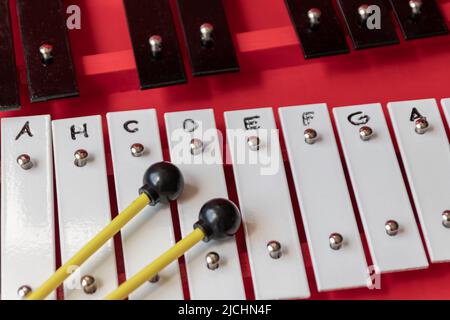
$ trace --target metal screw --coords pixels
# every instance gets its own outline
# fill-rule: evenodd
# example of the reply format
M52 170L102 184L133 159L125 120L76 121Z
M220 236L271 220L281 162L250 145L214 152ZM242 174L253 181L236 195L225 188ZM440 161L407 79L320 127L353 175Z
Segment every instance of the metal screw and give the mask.
M449 228L450 228L450 210L447 210L442 213L442 222L444 226L444 227Z
M369 14L368 9L369 9L369 5L365 4L362 4L362 5L358 7L358 13L362 22L365 22L368 18Z
M308 144L314 144L318 139L318 135L316 131L313 129L309 128L304 131L305 142Z
M86 275L82 277L80 282L84 292L87 294L93 294L95 293L97 289L97 285L96 281L94 277L89 275Z
M26 154L22 154L17 158L17 162L20 167L25 170L28 170L32 168L33 167L33 163L31 160L30 156Z
M415 120L415 130L417 134L423 134L427 132L429 128L430 127L428 122L425 117L422 117Z
M258 151L260 148L260 141L259 137L255 136L251 136L247 138L247 143L249 147L250 150L254 151Z
M307 13L309 20L311 29L319 25L320 24L320 20L322 13L318 8L311 8Z
M152 56L155 58L159 56L162 51L162 37L159 35L152 35L149 39L150 49L151 47Z
M134 143L130 148L132 156L135 157L141 157L143 155L144 151L144 146L142 144L138 143Z
M83 149L79 149L74 153L75 161L74 159L74 164L78 167L83 167L87 164L88 158L89 155L87 151Z
M281 258L282 254L282 249L281 244L277 241L270 241L267 245L267 247L269 254L272 259L277 259Z
M332 233L329 238L329 242L331 249L335 250L339 250L342 247L343 243L343 237L341 234L337 233Z
M209 252L206 256L206 261L208 269L213 270L215 270L220 267L219 266L220 257L218 253L214 252Z
M53 59L53 52L54 48L51 44L45 43L40 46L39 51L41 55L42 61L45 64L49 64Z
M201 40L203 46L208 46L212 44L213 40L213 35L214 27L212 24L208 23L204 23L200 26Z
M396 221L392 220L390 220L386 222L385 227L386 233L390 236L394 236L398 234L399 229L399 225Z
M192 156L193 155L197 155L203 152L204 146L202 140L195 138L193 138L190 143L190 148Z
M422 4L423 4L422 0L410 0L409 3L409 5L412 11L413 16L417 15L421 13Z
M25 299L32 291L31 287L27 285L22 285L24 286L19 287L17 291L17 294L20 299Z
M359 129L360 138L364 141L366 141L371 139L373 135L373 129L367 126L364 126Z

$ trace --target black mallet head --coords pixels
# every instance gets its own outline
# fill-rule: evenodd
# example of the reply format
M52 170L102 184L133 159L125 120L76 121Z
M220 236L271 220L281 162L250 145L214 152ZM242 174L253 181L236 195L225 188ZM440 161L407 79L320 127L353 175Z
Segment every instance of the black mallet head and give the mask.
M235 235L241 224L241 215L239 210L234 203L226 199L219 198L211 200L204 204L199 213L199 220L195 223L194 228L200 228L205 234L204 241L224 239Z
M150 205L155 205L160 202L166 203L173 200L176 200L182 192L184 187L184 179L180 170L173 164L169 162L159 162L150 166L146 171L143 178L143 185L139 191L140 194L145 193L152 200Z

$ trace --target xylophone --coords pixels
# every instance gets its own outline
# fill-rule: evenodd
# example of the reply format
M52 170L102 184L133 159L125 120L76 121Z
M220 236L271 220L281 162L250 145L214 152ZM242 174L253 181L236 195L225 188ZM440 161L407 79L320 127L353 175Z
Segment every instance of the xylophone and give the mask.
M243 226L234 238L234 223L226 240L198 243L178 261L163 269L130 294L129 299L432 299L449 299L450 261L450 161L449 137L450 107L447 65L450 61L448 29L450 2L429 0L285 0L130 0L118 1L96 0L0 0L0 26L1 186L1 300L29 298L37 288L137 197L145 170L151 165L169 159L184 176L184 189L175 203L146 207L81 266L75 266L61 288L49 294L48 299L103 299L182 238L189 237L205 203L214 199L230 199L240 207ZM217 204L217 211L229 202ZM196 234L196 242L206 235Z

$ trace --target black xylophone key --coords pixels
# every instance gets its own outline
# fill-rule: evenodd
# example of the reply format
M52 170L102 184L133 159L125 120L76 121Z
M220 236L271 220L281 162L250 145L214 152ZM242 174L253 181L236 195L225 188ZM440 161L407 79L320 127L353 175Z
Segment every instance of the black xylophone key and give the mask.
M303 49L304 55L306 59L349 52L345 37L336 15L331 1L327 0L286 0L286 4L288 8L290 15Z
M139 76L141 89L146 89L183 83L187 82L184 67L183 60L180 51L176 31L173 20L169 2L168 0L124 0L124 4L138 72Z
M385 0L372 0L368 2L364 0L338 0L338 3L344 17L355 49L360 49L395 44L400 43L390 16L389 8L385 7Z
M189 51L190 63L191 61L193 75L198 76L209 75L227 72L237 72L240 68L226 18L222 0L177 0L178 8L180 13L185 36Z
M391 0L392 6L399 22L404 36L407 40L425 37L448 34L448 28L443 18L436 1L434 0L421 0L395 1Z
M16 68L14 47L9 8L9 0L0 0L0 62L1 60L0 69L0 110L13 109L20 107L20 100L17 71Z
M79 95L74 66L66 26L64 5L62 0L41 0L37 1L17 0L17 8L27 71L28 85L31 102L37 102L53 99L70 97Z

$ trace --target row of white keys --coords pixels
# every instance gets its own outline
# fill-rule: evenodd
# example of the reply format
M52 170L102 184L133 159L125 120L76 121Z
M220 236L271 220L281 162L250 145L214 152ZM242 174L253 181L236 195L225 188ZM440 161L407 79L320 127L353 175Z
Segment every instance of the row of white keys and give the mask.
M234 134L229 136L237 186L243 215L256 296L260 299L306 297L309 293L281 156L277 139L268 139L261 129L276 129L271 109L256 109L225 113L227 124ZM366 265L351 207L326 105L281 108L280 113L295 182L312 257L319 291L363 286L367 278ZM2 119L2 299L16 299L18 287L25 286L35 288L53 272L55 267L51 131L49 115L33 117ZM336 121L371 253L378 271L385 272L427 267L427 263L380 104L334 109ZM63 263L110 220L109 200L101 122L100 116L53 121L53 135L62 254ZM389 104L390 113L432 261L437 262L450 260L445 248L449 234L442 224L442 213L449 210L450 152L444 128L434 99ZM183 236L191 231L201 205L213 197L227 197L222 163L210 165L211 161L221 160L221 137L217 135L212 110L166 114L166 120L172 159L181 166L188 185L178 204ZM155 110L109 113L108 120L119 210L123 208L136 197L143 173L149 164L163 159ZM233 239L221 244L203 244L186 256L192 299L245 299L236 245ZM167 205L148 208L122 232L127 277L136 272L174 242L172 220ZM65 283L65 299L100 299L118 285L113 244L111 240ZM146 284L132 295L132 299L183 299L178 263L161 272L159 282ZM180 156L190 152L190 138L202 138L206 145L200 156L201 164L186 164ZM329 248L328 235L341 229L345 240L342 250L334 252ZM93 275L98 285L96 294L86 294L80 286L80 276ZM238 161L260 154L264 150L272 157L263 165L244 165ZM271 240L281 242L283 253L279 261L270 258L265 245ZM321 137L314 146L306 144L301 134L307 126L315 128ZM205 255L209 252L219 252L221 259L219 269L213 271L206 268ZM415 133L412 118L425 116L431 128L423 135ZM74 166L74 151L86 148L90 159L84 167ZM261 145L258 153L248 151L247 136L259 135ZM386 220L394 220L400 225L400 232L395 236L388 236L385 231ZM371 140L361 141L358 130L363 124L371 127L375 134ZM147 151L139 158L131 156L130 145L137 142L143 143ZM28 154L34 166L28 170L21 168L17 161L18 154ZM316 221L316 211L329 212L334 210L342 215ZM445 114L450 121L450 98L442 101ZM320 192L329 194L328 201L322 201L314 196ZM336 268L343 268L339 273L350 272L345 276L335 277ZM316 179L327 177L327 183L319 184ZM25 194L38 195L24 201ZM324 174L324 168L334 169L332 173ZM417 153L418 139L424 140ZM269 186L274 184L278 186L276 192ZM271 199L266 204L259 199Z
M380 103L364 105L338 108L333 109L338 130L352 184L374 265L375 270L379 272L391 272L428 267L428 263L400 169ZM369 140L363 141L360 131L363 127L363 132L368 133L367 127L371 128L373 135ZM390 230L391 235L386 231Z
M223 142L216 128L213 110L196 110L185 112L165 113L167 134L172 162L178 166L183 174L185 181L185 188L177 202L182 236L185 236L192 232L194 223L198 220L198 215L201 208L206 202L214 198L228 198L223 168L222 154L221 150ZM234 237L228 240L205 243L201 243L185 254L187 273L191 299L245 299L245 293L236 243ZM208 267L205 259L208 254L215 254L219 255L219 267L213 270L214 266Z
M61 251L62 264L70 258L88 241L110 222L111 214L104 149L102 125L100 116L91 116L53 121L53 141L58 207ZM64 282L64 293L65 299L101 299L118 286L115 254L113 241L110 240L72 275ZM93 277L97 285L95 293L86 293L81 286L81 280L85 277ZM84 150L88 152L88 162L83 166L75 165L74 153L79 150ZM74 270L79 266L73 266Z
M257 109L226 112L225 117L227 128L227 138L232 158L237 190L242 214L254 289L256 299L284 299L309 297L310 293L290 196L288 188L286 174L280 148L278 132L276 128L272 108ZM269 253L270 246L272 255Z
M331 122L326 104L317 104L304 106L280 108L279 113L297 194L300 204L308 244L310 249L318 290L323 291L367 286L369 277L367 265L344 174ZM305 130L313 130L317 135L316 139L306 141L304 135ZM329 239L333 235L343 240L342 244L332 248Z
M419 100L388 103L388 108L410 186L428 250L432 262L444 262L450 260L450 251L448 247L450 240L450 226L443 225L443 215L450 214L450 151L449 144L437 103L434 99ZM428 129L416 130L416 121L428 123Z
M1 166L1 192L2 196L1 211L1 300L7 300L19 299L18 290L34 290L54 272L56 266L55 259L55 238L53 177L50 115L2 119L1 150L2 157ZM17 160L20 155L24 156L23 168L18 164ZM53 292L48 298L53 300L57 295ZM31 161L32 167L26 166L27 158Z
M113 164L116 192L119 212L125 209L138 195L138 190L142 186L144 173L151 164L162 161L163 159L157 116L154 109L136 111L116 112L107 114L109 134ZM174 244L175 239L170 208L168 204L159 204L154 207L148 206L123 228L121 233L125 267L125 274L128 279ZM160 272L157 277L141 286L140 288L130 295L130 299L153 299L157 300L170 299L183 299L183 291L178 261L176 261ZM143 153L132 154L131 147L137 144L136 149L143 147Z

